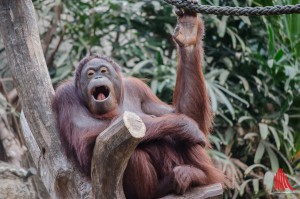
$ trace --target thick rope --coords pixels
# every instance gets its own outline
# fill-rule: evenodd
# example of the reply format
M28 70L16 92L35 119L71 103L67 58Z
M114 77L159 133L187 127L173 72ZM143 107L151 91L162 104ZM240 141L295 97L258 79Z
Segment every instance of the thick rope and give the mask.
M281 6L281 5L274 6L258 7L232 7L224 6L226 7L216 6L200 5L197 1L185 0L162 0L169 4L173 5L180 9L184 9L190 11L205 14L223 15L234 16L252 16L271 15L275 15L300 13L300 4L290 5Z

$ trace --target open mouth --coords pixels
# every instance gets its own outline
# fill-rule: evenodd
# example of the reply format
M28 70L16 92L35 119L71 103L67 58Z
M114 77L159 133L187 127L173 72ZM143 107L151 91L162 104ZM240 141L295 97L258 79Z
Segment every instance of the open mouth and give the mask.
M92 94L95 100L96 99L98 101L102 101L106 99L109 96L110 92L109 88L106 86L98 86L100 87L96 87L93 89L93 93Z

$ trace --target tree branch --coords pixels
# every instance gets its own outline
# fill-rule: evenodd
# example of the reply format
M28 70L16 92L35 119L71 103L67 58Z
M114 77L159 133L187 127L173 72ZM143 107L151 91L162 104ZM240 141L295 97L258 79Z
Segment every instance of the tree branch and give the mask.
M93 189L94 195L96 199L114 199L112 198L121 199L125 199L122 182L124 172L128 161L139 142L142 137L144 137L146 131L146 127L140 117L133 113L129 112L125 112L122 117L120 117L108 128L98 136L94 150L93 154L92 165L92 179Z
M52 41L55 35L58 24L61 18L62 8L62 1L60 4L56 5L55 5L53 9L55 14L52 20L51 19L50 28L49 26L45 34L42 44L42 48L45 55L47 55L47 52Z
M19 97L22 99L22 106L24 113L22 120L22 125L27 146L32 155L44 184L53 199L60 198L82 198L82 196L91 196L91 184L86 178L82 177L80 173L68 160L64 154L59 137L55 116L51 108L51 100L54 94L54 90L51 83L41 45L37 24L35 17L35 11L31 0L0 0L0 32L4 45L10 68ZM58 186L64 183L63 186Z

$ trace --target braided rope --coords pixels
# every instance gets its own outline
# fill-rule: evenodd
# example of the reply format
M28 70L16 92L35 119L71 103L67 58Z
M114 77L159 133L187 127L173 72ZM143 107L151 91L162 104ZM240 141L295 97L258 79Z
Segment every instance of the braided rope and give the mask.
M232 16L254 16L271 15L292 14L296 13L300 13L300 4L292 5L287 5L283 6L279 5L275 6L257 7L232 7L224 6L226 7L216 6L201 5L196 1L193 2L189 0L162 0L169 4L173 5L180 9L183 9L188 10L194 12L205 14L223 15Z

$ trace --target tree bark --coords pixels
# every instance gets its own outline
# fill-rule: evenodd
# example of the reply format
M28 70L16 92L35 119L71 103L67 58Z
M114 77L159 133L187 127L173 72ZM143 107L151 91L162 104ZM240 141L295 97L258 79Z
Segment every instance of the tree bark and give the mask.
M7 162L17 166L21 166L21 164L22 158L27 149L26 148L25 146L21 146L20 142L19 141L15 136L14 133L7 128L8 124L9 123L4 121L6 121L6 116L4 113L0 116L0 141L4 149L5 155L7 158ZM1 112L1 107L0 109L0 114Z
M10 127L9 129L9 124L6 113L7 103L5 98L0 92L0 100L2 103L2 108L0 105L0 144L3 148L4 149L0 153L5 153L4 156L6 157L6 161L14 165L19 166L21 165L22 158L26 151L26 147L21 145L20 142L15 136L15 135Z
M28 179L30 176L34 174L33 170L26 170L21 168L14 165L8 164L0 161L0 198L15 199L29 199L36 198L35 192L29 180Z
M60 198L86 198L91 197L91 183L84 177L80 173L68 160L64 154L59 137L55 116L51 109L51 99L53 98L54 92L48 72L41 45L38 28L35 17L35 11L31 0L0 0L0 22L1 26L0 30L11 71L17 91L22 102L22 106L26 120L23 116L23 129L27 139L27 146L31 154L34 154L33 158L45 186L53 199ZM27 120L29 125L25 125Z
M93 189L94 195L96 199L110 199L114 198L119 199L125 199L122 181L124 172L128 161L139 142L142 137L144 137L146 131L146 127L140 117L133 113L125 112L123 116L117 119L110 127L100 134L97 138L96 143L93 154L92 163L92 179Z

